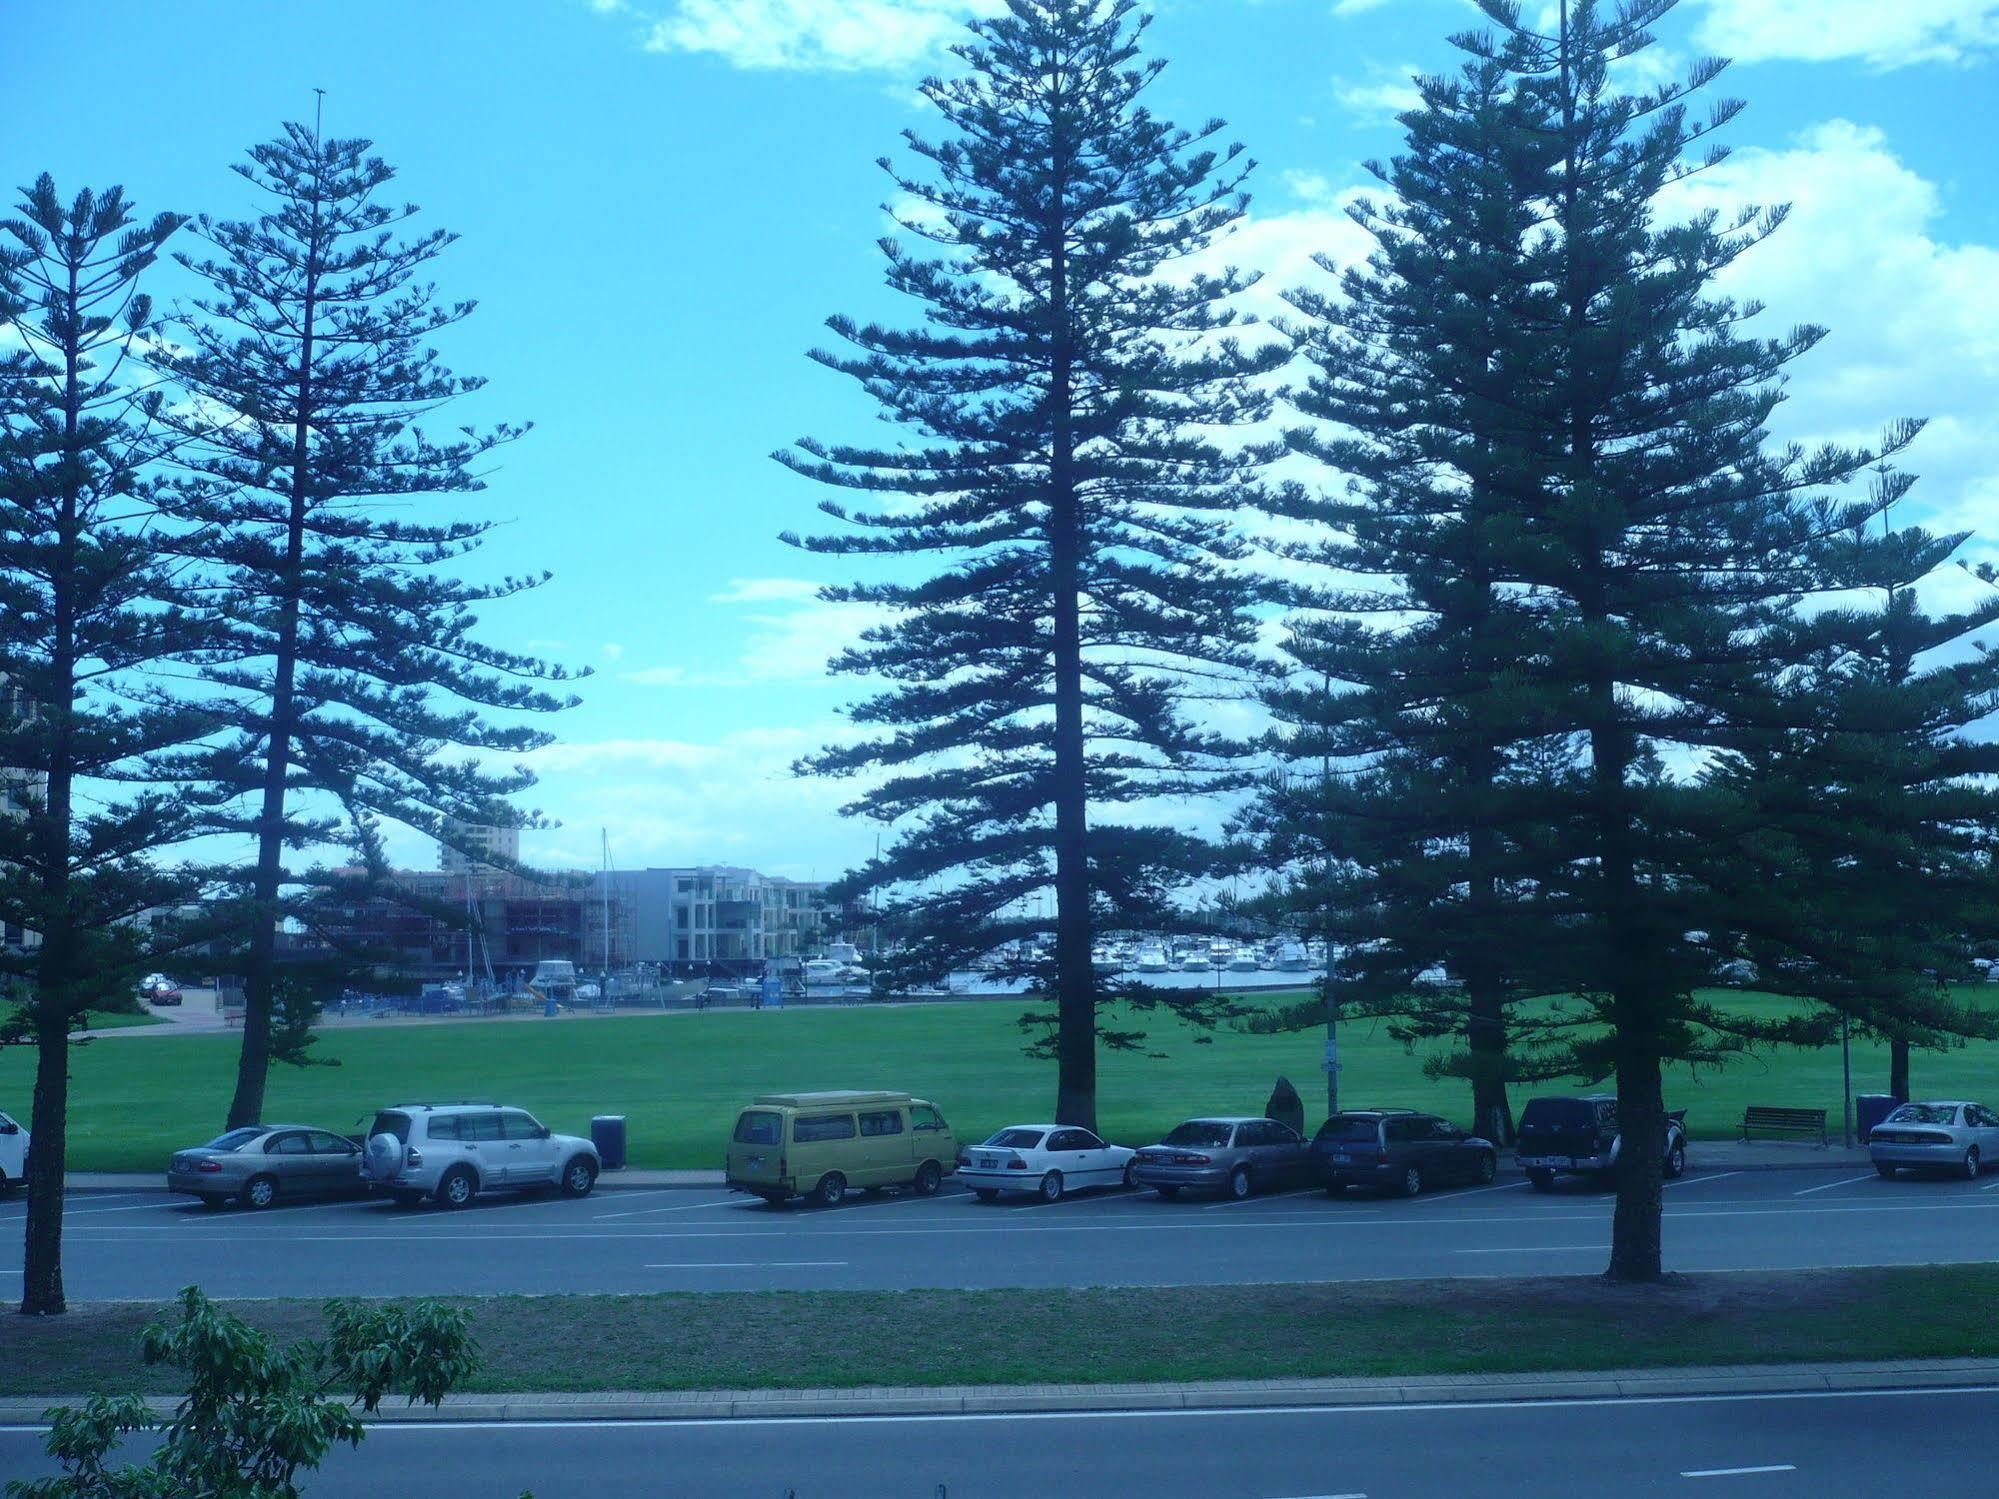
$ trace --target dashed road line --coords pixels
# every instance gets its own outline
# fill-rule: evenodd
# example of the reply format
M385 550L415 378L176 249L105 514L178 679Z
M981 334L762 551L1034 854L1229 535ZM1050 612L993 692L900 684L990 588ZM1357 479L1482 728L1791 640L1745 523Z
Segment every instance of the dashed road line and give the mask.
M1666 1181L1662 1185L1669 1188L1706 1184L1746 1174L1741 1171L1730 1171L1701 1176L1690 1176L1671 1181Z
M1797 1472L1796 1464L1773 1464L1743 1467L1682 1471L1680 1477L1688 1479L1702 1479Z

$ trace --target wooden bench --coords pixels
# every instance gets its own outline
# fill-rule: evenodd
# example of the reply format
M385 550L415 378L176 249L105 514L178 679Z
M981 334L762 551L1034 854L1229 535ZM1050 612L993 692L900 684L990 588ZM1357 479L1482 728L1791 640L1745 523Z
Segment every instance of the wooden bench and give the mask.
M1827 1127L1828 1109L1760 1106L1748 1106L1740 1125L1743 1143L1749 1142L1752 1130L1776 1134L1807 1136L1817 1134L1823 1147L1830 1145Z

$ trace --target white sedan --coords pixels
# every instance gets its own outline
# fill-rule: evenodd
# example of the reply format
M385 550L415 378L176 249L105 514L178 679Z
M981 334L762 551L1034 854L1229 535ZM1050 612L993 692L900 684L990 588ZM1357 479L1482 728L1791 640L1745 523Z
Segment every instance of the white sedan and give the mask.
M25 1164L29 1141L27 1130L4 1113L0 1113L0 1195L4 1195L25 1179Z
M992 1201L1003 1192L1036 1193L1045 1201L1058 1201L1069 1189L1132 1185L1132 1149L1107 1144L1087 1129L1046 1124L1010 1126L995 1133L983 1143L960 1152L955 1177L983 1201Z

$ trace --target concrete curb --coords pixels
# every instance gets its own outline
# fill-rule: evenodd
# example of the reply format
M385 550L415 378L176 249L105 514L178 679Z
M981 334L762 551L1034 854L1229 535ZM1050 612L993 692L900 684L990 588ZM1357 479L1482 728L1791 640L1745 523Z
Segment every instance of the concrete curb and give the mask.
M1810 1148L1796 1157L1771 1157L1766 1151L1745 1159L1734 1159L1720 1142L1709 1142L1716 1147L1712 1154L1705 1152L1690 1162L1690 1171L1771 1172L1801 1170L1872 1170L1871 1160L1865 1151L1821 1150ZM721 1190L726 1184L721 1171L626 1168L602 1174L597 1185L600 1191L635 1190ZM125 1192L157 1190L164 1186L164 1173L71 1173L65 1181L70 1192ZM1502 1161L1500 1175L1524 1179L1524 1175L1509 1162Z
M1999 1360L1942 1360L1816 1365L1746 1366L1563 1373L1196 1383L653 1393L619 1392L452 1396L440 1408L386 1406L372 1419L381 1423L755 1420L794 1418L981 1415L1322 1407L1719 1397L1745 1395L1820 1394L1999 1386ZM41 1425L50 1406L82 1403L82 1396L0 1399L0 1425ZM158 1414L171 1415L175 1400L152 1396L147 1403Z

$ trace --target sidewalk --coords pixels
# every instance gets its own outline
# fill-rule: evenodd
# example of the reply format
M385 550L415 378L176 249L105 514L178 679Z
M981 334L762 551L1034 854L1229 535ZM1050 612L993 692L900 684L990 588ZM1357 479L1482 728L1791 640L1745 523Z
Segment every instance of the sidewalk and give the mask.
M988 1386L646 1393L565 1393L449 1396L439 1408L384 1405L373 1421L386 1422L647 1421L1338 1407L1342 1406L1686 1398L1999 1387L1999 1360L1939 1360L1602 1371L1598 1372L1150 1384ZM50 1406L82 1403L81 1395L0 1399L0 1425L39 1424ZM177 1403L170 1397L151 1397L154 1412L169 1415Z
M1719 1172L1805 1170L1843 1170L1862 1175L1873 1168L1865 1149L1820 1148L1814 1144L1787 1142L1694 1141L1690 1148L1689 1175ZM720 1170L669 1170L630 1168L603 1173L597 1190L721 1190L726 1183ZM160 1189L164 1173L75 1173L68 1175L68 1187L73 1192L130 1192ZM1509 1154L1500 1157L1501 1177L1520 1176Z

